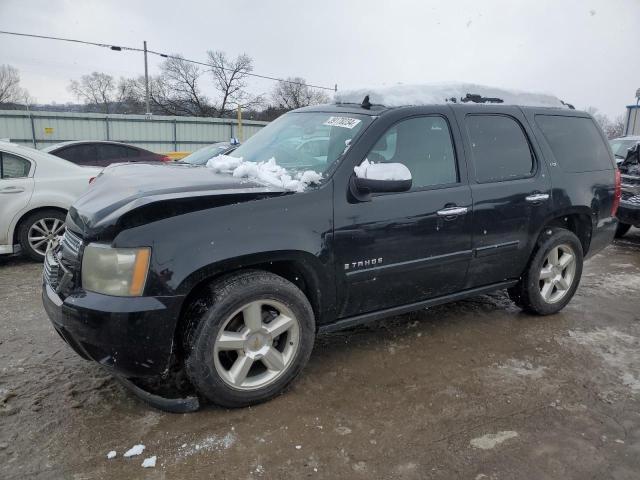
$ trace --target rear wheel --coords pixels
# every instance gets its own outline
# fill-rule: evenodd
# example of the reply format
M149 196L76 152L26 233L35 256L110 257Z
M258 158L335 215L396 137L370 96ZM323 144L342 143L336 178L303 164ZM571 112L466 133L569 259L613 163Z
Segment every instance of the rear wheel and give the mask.
M509 290L509 296L515 303L526 311L541 315L553 314L564 308L574 295L581 277L583 265L583 253L580 241L572 232L561 228L552 228L545 231L538 242L538 246L520 282Z
M266 401L282 392L298 375L308 360L313 346L315 331L314 315L307 298L296 286L279 276L263 271L248 271L228 277L212 285L210 302L200 319L196 319L187 339L189 351L186 361L187 373L198 391L214 403L227 407L242 407Z
M622 237L630 230L631 226L630 224L626 224L621 222L619 222L616 229L615 236L616 238L620 238Z
M36 261L43 261L47 249L55 243L64 233L65 213L58 210L48 209L38 211L28 216L21 224L18 234L20 243L22 250L27 256Z

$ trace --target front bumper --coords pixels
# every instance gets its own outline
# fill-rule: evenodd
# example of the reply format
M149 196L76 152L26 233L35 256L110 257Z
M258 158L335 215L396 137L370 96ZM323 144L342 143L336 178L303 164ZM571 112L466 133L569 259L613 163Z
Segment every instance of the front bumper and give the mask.
M66 342L83 358L95 361L125 376L134 377L150 377L162 375L167 372L173 352L174 334L182 302L184 296L158 297L116 297L85 291L77 291L62 299L45 280L42 295L44 307L55 329Z
M640 226L640 202L636 203L630 202L623 200L621 202L616 215L619 221L623 223L628 224L635 226Z

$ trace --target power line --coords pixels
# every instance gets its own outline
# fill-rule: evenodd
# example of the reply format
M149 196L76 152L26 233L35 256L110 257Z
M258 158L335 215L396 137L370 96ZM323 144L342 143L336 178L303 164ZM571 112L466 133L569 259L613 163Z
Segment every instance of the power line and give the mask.
M146 50L139 48L99 43L75 39L23 33L6 31L0 31L0 34L2 34L43 39L69 42L89 45L101 47L116 51L128 51L143 52ZM245 75L253 77L292 84L314 88L333 91L337 91L337 84L335 88L282 79L276 77L246 72ZM147 49L147 53L165 58L178 60L234 73L234 70L222 67L213 66L207 63L185 58L180 56L167 54Z

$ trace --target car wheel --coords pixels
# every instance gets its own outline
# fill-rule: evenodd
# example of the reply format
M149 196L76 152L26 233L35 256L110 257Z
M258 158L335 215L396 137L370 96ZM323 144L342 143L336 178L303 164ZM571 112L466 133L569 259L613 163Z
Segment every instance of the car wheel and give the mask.
M193 319L186 341L188 350L185 366L189 377L199 393L214 403L226 407L242 407L266 401L281 393L296 378L307 362L313 347L315 332L314 314L310 304L303 292L290 282L283 278L268 272L254 270L232 275L211 285L205 307L199 307L200 317Z
M43 261L46 252L49 247L64 234L65 214L58 210L48 209L38 211L28 216L21 224L18 235L22 250L27 256L36 261Z
M619 222L617 226L615 234L615 238L620 238L622 237L630 230L631 226L630 224L626 224L621 222Z
M510 290L509 294L518 306L528 312L540 315L549 315L557 312L566 306L573 296L579 284L583 267L583 252L581 244L576 235L566 229L558 228L550 228L545 230L538 241L538 245L520 282Z

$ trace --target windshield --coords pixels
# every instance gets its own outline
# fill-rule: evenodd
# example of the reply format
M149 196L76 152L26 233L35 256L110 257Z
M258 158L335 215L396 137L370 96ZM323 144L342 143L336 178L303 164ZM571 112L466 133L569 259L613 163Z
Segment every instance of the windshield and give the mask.
M312 171L323 175L346 149L352 139L372 121L370 116L347 113L293 112L280 117L268 125L231 153L230 157L241 158L245 162L266 162L271 160L278 166L284 168L292 173Z
M636 140L623 140L619 139L610 141L610 145L615 156L621 158L626 158L627 150L640 141Z
M188 163L194 165L202 165L206 164L208 160L218 155L226 153L232 146L227 142L221 142L204 147L195 151L182 159L181 162Z

